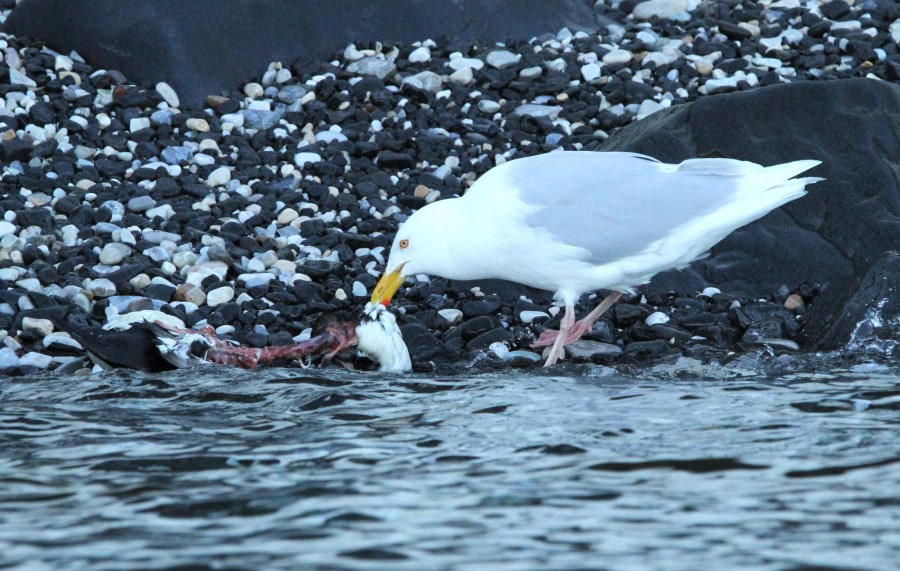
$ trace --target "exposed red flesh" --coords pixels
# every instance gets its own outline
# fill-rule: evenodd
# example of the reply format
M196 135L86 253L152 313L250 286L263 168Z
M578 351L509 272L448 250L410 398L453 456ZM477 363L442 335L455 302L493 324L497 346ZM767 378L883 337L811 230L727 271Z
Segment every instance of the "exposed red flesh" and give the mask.
M205 356L208 361L219 364L254 370L261 364L269 364L278 359L298 359L318 353L324 353L323 364L328 363L336 354L345 349L356 345L358 341L355 330L355 324L351 322L333 321L324 327L322 333L307 340L291 345L257 348L235 345L218 337L212 327L205 326L198 330L176 330L166 327L173 335L182 335L193 333L202 335L210 345Z

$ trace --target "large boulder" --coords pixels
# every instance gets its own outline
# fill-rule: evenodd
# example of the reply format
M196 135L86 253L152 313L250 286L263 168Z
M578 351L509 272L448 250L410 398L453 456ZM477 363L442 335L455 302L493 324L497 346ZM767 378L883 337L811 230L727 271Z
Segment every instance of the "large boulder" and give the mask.
M784 285L821 284L823 293L811 308L806 334L807 348L830 349L847 342L856 324L863 320L867 309L881 300L865 298L863 291L878 294L879 288L859 288L860 280L888 250L896 249L900 243L900 86L866 78L825 82L798 82L731 94L712 96L659 112L616 133L600 147L604 150L633 151L647 154L670 163L694 157L730 157L769 165L801 159L818 159L824 163L807 174L828 179L808 187L809 194L738 230L712 249L711 255L684 271L661 274L650 283L650 290L698 289L710 283L729 290L741 290L753 295L764 295Z
M389 2L367 2L351 0L230 0L226 2L196 2L181 0L148 0L124 2L117 0L22 0L8 17L2 31L43 40L55 50L67 53L74 48L96 68L117 69L133 81L149 84L164 80L175 88L183 103L201 104L207 95L237 88L241 82L261 75L272 60L284 63L325 61L351 42L365 43L381 40L407 43L446 36L462 41L476 40L493 42L511 39L523 40L568 26L572 30L595 29L598 21L586 0L443 0L393 0Z

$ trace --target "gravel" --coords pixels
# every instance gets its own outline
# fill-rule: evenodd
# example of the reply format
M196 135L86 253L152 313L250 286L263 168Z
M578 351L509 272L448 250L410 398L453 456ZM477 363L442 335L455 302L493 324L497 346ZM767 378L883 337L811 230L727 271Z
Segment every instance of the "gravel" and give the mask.
M204 108L180 107L179 95L165 82L150 88L132 85L115 70L95 70L76 53L60 54L33 40L0 34L0 47L8 69L0 114L0 291L0 371L11 374L56 367L81 357L47 347L22 323L47 311L87 312L96 322L136 308L158 307L194 326L210 324L239 342L255 342L278 331L300 338L322 313L360 309L378 279L394 232L412 211L433 200L459 195L489 168L512 158L560 149L594 148L617 129L667 107L709 95L787 82L859 77L900 80L900 10L891 3L798 2L716 3L705 8L694 1L641 2L612 2L596 9L616 23L591 34L561 30L524 42L487 46L445 40L399 45L387 41L349 47L326 63L289 66L275 61L259 78L225 95L210 96ZM712 359L761 344L776 351L798 350L791 338L818 290L809 284L788 284L761 302L714 289L625 298L572 353L577 360L599 363L644 361L685 354ZM540 357L528 345L544 328L558 325L559 310L547 312L550 295L509 283L478 287L432 278L409 284L395 308L418 370L430 370L444 361L534 367ZM499 342L509 351L487 350Z

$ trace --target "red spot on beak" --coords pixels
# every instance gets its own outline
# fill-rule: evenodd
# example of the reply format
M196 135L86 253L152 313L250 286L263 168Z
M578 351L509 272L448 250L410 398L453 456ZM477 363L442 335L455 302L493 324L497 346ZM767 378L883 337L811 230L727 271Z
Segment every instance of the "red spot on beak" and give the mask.
M390 301L390 299L389 298L385 298L380 301L381 304L386 307L389 305Z

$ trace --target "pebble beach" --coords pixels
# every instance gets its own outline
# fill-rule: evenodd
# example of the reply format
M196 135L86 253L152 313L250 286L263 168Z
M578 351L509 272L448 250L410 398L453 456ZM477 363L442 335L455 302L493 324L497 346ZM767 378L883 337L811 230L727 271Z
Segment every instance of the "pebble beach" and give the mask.
M218 335L257 348L310 338L314 321L324 313L361 310L380 275L396 228L418 207L461 194L489 168L515 158L557 150L594 150L619 129L667 108L704 97L784 83L862 77L894 82L900 79L900 8L895 1L667 1L599 3L594 9L609 23L594 33L553 30L527 41L485 45L434 37L406 46L385 41L348 46L330 60L309 66L275 61L253 80L226 94L211 94L202 108L183 104L169 84L134 85L118 71L96 69L76 53L58 53L31 39L0 34L0 373L23 376L43 370L88 374L93 366L77 342L52 322L81 312L97 323L127 312L154 308L179 318L190 327L212 326ZM747 351L797 352L796 335L809 304L815 303L819 284L787 284L764 299L718 288L627 297L570 351L569 360L615 365L682 356L726 360ZM417 370L432 371L447 365L490 368L539 366L541 357L528 344L559 319L559 308L549 306L550 294L505 283L475 286L421 276L408 283L393 306ZM595 302L584 298L579 312Z

